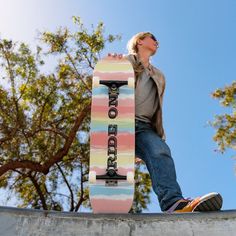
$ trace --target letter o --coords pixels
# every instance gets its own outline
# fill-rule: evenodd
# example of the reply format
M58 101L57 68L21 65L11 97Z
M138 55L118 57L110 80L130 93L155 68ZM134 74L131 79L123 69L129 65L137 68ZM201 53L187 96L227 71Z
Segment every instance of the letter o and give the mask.
M108 114L109 118L113 119L116 118L117 114L118 116L118 112L117 109L114 107L113 107L109 109Z

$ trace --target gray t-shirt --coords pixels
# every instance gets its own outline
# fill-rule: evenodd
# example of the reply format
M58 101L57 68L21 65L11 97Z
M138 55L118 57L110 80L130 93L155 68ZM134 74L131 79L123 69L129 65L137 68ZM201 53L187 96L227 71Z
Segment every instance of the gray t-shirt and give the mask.
M153 80L150 76L146 68L140 75L138 79L135 91L135 118L138 120L150 123L153 116L158 107L158 99L157 88L154 81Z

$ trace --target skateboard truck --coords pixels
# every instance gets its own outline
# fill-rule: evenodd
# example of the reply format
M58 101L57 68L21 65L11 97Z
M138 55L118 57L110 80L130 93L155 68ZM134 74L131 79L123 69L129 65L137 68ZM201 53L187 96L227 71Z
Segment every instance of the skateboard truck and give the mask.
M89 174L89 180L91 183L95 183L97 179L98 180L105 180L106 185L109 186L117 186L118 182L118 180L126 180L130 183L133 183L134 181L134 173L132 172L127 172L127 176L123 175L121 175L117 174L116 170L112 169L106 171L108 172L104 175L96 175L96 171L90 171Z
M109 92L117 91L119 88L120 87L124 85L128 85L128 81L116 80L100 80L100 84L106 85L110 89Z
M107 186L114 186L118 184L118 180L127 180L127 176L117 174L117 170L113 169L107 169L107 171L105 175L97 175L96 178L98 180L105 180Z

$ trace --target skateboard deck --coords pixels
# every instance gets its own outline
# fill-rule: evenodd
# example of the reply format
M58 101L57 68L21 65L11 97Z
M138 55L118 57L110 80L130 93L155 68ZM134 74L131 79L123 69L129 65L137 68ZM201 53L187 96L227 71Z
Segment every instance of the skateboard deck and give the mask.
M134 89L134 73L133 68L130 62L122 56L116 55L109 55L98 62L94 69L93 78L91 115L90 138L90 166L89 179L90 201L94 213L128 213L132 205L134 192L134 170L135 148L135 126L134 122L135 118Z

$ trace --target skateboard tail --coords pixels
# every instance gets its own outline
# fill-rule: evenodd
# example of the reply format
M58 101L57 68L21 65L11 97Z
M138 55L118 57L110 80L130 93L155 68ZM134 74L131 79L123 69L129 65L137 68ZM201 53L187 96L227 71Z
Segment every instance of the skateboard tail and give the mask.
M132 205L134 192L134 186L132 183L131 185L124 181L120 181L118 186L114 187L108 187L104 185L104 181L97 181L96 185L91 185L90 188L91 195L95 196L91 198L91 203L93 210L94 208L94 213L128 213Z
M125 213L129 212L130 209L133 201L133 197L132 199L122 200L113 200L109 199L105 200L105 204L104 201L104 199L91 199L91 203L92 207L94 210L93 212L97 214L98 213Z

